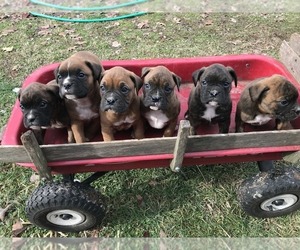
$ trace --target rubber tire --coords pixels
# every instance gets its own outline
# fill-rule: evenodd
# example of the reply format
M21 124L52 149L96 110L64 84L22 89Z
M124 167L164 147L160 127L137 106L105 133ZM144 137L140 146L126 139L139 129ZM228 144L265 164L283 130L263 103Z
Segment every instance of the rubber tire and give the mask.
M27 216L33 224L43 228L55 231L68 232L77 232L89 229L101 223L105 215L105 211L106 211L103 200L103 196L91 187L77 182L49 182L36 188L32 194L28 199L26 203L26 208L25 208ZM60 211L61 210L70 210L82 215L84 219L80 223L73 225L62 225L53 223L47 219L47 215L56 211Z
M243 181L238 191L238 199L243 210L248 214L255 217L262 218L270 218L282 216L292 213L300 208L300 172L298 168L292 167L288 167L286 168L278 169L267 172L262 172L250 178ZM280 195L284 195L285 194L294 196L298 197L296 202L285 208L280 209L271 211L267 211L261 208L261 205L266 201Z

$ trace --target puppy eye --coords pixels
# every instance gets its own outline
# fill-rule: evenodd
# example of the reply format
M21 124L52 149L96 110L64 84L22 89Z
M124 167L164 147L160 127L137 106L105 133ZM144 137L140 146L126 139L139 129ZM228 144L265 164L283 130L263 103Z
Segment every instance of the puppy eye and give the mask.
M105 87L102 83L102 85L100 85L100 91L103 92L105 91Z
M290 103L286 100L282 100L281 102L280 100L280 104L283 106L286 106Z
M24 105L20 104L21 111L22 110L26 109L25 108Z
M148 83L147 82L144 86L144 88L148 90L149 88L150 90L150 84Z
M125 85L121 87L122 94L123 93L125 94L129 92L129 88Z
M208 81L204 80L201 82L202 86L207 86L207 82Z
M229 82L224 82L223 84L225 88L226 86L226 88L230 86L230 83Z
M168 86L164 86L166 87L164 89L166 93L170 93L172 90L172 88Z
M79 78L84 78L85 76L86 75L82 72L81 71L78 75Z
M47 102L43 101L40 103L40 108L44 108L47 107Z
M58 80L61 80L62 79L62 75L60 74L58 74L57 77Z

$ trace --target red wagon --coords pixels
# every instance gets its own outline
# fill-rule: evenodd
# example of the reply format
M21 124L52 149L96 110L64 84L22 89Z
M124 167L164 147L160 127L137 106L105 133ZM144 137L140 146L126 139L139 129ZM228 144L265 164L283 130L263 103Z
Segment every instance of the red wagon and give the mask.
M16 162L21 166L28 167L38 171L41 177L45 177L48 181L38 187L29 198L26 205L26 211L29 218L36 225L53 230L62 231L79 231L93 227L102 220L105 213L105 207L101 195L89 185L107 171L163 167L170 167L175 172L179 172L182 166L201 165L224 163L257 161L259 166L259 173L243 182L240 188L238 197L242 207L248 214L258 217L270 217L281 216L297 210L300 206L300 172L295 167L277 169L273 168L273 161L282 159L287 155L291 155L300 150L300 119L292 120L293 130L274 131L274 120L261 127L247 127L245 133L234 133L235 122L234 121L236 105L242 90L249 81L274 74L280 74L287 77L299 90L300 86L287 69L278 61L270 57L255 55L223 56L165 59L125 60L102 61L105 70L114 66L122 66L140 75L142 67L164 65L182 78L182 84L177 94L181 103L181 111L178 121L178 131L176 137L164 138L161 130L150 129L146 130L146 138L141 140L131 139L129 131L119 132L116 136L116 140L111 142L103 142L99 132L99 136L92 142L81 144L66 144L67 132L63 129L47 130L45 137L45 145L38 146L32 133L24 128L22 121L22 113L17 100L12 111L2 139L0 160L7 162ZM217 134L217 127L213 125L204 127L199 130L197 135L188 135L189 123L184 118L189 94L192 87L192 71L214 63L220 63L233 68L238 75L238 88L233 87L231 93L233 108L229 134ZM33 82L39 82L46 83L54 78L53 72L59 63L55 63L41 67L28 76L23 83L23 87ZM81 182L74 181L74 174L84 172L92 173L87 179ZM56 183L51 180L52 174L63 174L64 182Z

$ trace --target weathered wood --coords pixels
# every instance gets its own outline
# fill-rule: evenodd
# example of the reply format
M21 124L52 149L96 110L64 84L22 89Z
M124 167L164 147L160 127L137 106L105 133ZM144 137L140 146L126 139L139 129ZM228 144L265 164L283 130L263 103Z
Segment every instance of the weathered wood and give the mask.
M297 33L293 33L290 38L289 44L290 46L299 57L300 55L300 34Z
M45 162L78 160L91 159L110 158L128 156L154 155L163 154L173 154L177 138L175 137L166 137L162 138L155 138L139 140L123 140L108 142L97 142L78 144L62 144L42 145L32 149L32 144L27 145L25 141L24 146L0 146L0 161L5 162L20 162L18 163L31 162L44 166L48 163ZM204 135L188 136L185 153L196 152L201 152L219 150L241 149L246 148L261 148L262 154L264 151L264 147L300 146L300 130L271 131L222 134Z
M31 162L31 160L28 155L24 147L25 146L0 146L0 162L13 163L18 163L18 162L22 163L27 162Z
M169 154L173 152L175 144L176 137L172 137L168 138L157 138L138 140L119 140L108 142L97 142L78 144L69 144L49 145L45 145L41 146L45 156L48 161L74 160L87 159L110 158L116 157L131 156L151 155L160 154Z
M39 174L40 178L46 178L47 180L51 180L52 178L51 174L51 170L48 166L47 160L46 159L32 131L28 129L28 131L24 133L21 137L21 140L31 160L34 164Z
M210 151L215 150L237 149L248 148L261 148L263 153L263 147L270 147L293 146L300 146L300 130L293 129L295 130L270 131L252 132L241 133L223 134L213 135L193 136L189 136L186 151L187 152Z
M173 155L173 159L171 162L170 166L171 170L175 172L179 172L182 165L183 160L186 148L188 136L189 135L190 125L189 121L185 120L181 120L179 126L178 133L174 149Z
M298 82L300 82L300 58L299 56L288 43L289 42L284 41L283 42L281 45L279 55L280 53L280 60L284 63L287 68L293 75Z
M45 156L48 161L56 161L90 159L114 157L147 155L166 154L173 154L177 137L156 138L139 140L127 140L107 142L99 142L79 144L71 144L45 145L41 146ZM238 133L222 134L204 135L188 136L186 148L186 152L202 152L216 150L224 150L248 148L278 147L283 146L300 146L300 130L285 130L283 131L270 131L254 132Z

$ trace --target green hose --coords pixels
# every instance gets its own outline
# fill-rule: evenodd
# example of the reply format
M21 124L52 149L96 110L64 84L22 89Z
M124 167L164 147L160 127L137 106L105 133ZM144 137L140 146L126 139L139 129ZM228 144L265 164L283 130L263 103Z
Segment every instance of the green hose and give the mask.
M30 2L35 4L53 8L64 10L75 11L100 11L114 9L119 8L126 7L142 3L147 2L147 0L137 0L125 3L114 5L109 6L91 7L84 7L86 8L78 7L69 7L58 5L47 3L40 1L34 0L30 0Z
M30 12L30 14L34 16L46 18L58 21L69 22L87 23L92 22L101 22L110 21L114 21L122 19L134 17L142 15L147 14L147 12L139 12L123 15L114 17L106 18L87 19L74 19L59 17L43 14L34 12Z
M98 11L109 10L123 7L127 7L133 5L143 3L149 1L147 0L137 0L125 3L114 5L109 6L93 7L88 7L84 8L80 7L69 7L58 5L47 3L40 1L34 0L30 0L30 2L35 4L49 7L63 10L74 11ZM104 18L82 19L74 19L70 18L58 17L40 13L34 12L30 12L30 14L34 16L46 18L58 21L69 22L76 22L83 23L98 22L113 21L128 18L139 16L143 15L148 13L143 11L141 12L137 12L129 14L114 17Z

